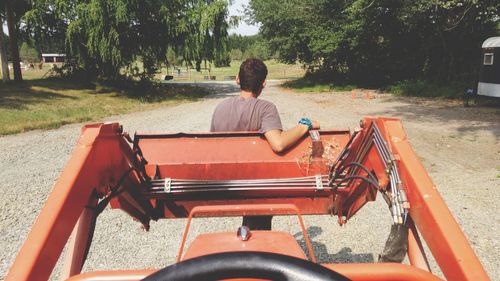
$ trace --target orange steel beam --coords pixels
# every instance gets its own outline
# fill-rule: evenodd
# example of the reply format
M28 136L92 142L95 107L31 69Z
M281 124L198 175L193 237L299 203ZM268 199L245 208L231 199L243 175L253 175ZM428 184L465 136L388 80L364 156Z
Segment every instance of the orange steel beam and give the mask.
M428 260L425 254L425 252L416 228L413 222L410 218L407 224L409 229L408 238L408 257L411 265L424 270L431 272Z
M410 145L399 119L391 118L366 118L364 121L367 126L371 121L375 121L383 134L397 160L400 174L410 205L410 215L444 274L448 280L489 280L488 276L450 211Z
M88 125L82 128L82 132L72 156L54 187L45 205L42 209L21 249L8 273L6 280L12 281L27 280L47 280L51 273L73 229L93 192L97 190L101 196L109 192L109 186L116 182L130 167L130 162L125 155L131 151L129 146L127 152L125 141L121 136L121 128L116 122L112 124L98 124Z
M243 204L238 205L199 206L192 209L188 217L177 259L177 263L181 261L183 251L189 230L192 218L197 215L200 217L213 217L236 216L241 215L245 216L260 215L274 215L295 214L297 215L307 248L312 262L316 262L315 254L311 244L299 209L294 204L259 204L255 205Z
M60 279L65 280L72 276L80 273L85 261L85 252L91 240L94 230L93 224L95 219L96 214L94 208L97 206L98 198L92 194L86 207L83 211L76 225L73 230L66 255Z

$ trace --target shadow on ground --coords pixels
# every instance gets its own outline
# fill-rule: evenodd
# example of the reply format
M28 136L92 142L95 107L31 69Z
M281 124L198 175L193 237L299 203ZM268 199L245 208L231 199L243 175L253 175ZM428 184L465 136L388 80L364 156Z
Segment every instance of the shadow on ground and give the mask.
M26 109L28 105L45 103L51 100L58 99L63 99L73 100L83 97L93 95L109 94L114 97L140 100L141 102L152 103L175 99L188 100L196 100L210 94L225 95L234 92L237 87L229 84L209 83L202 85L195 83L177 83L173 84L161 83L146 83L142 84L134 81L127 81L103 84L97 83L86 83L60 78L27 80L18 85L12 83L8 84L0 84L0 108L21 110ZM64 93L68 90L68 94Z
M387 97L382 102L390 103L393 102L398 103L383 110L366 112L373 116L392 116L410 121L415 120L433 122L437 121L445 123L450 122L456 122L459 124L456 129L459 134L466 135L472 132L481 131L489 131L498 139L500 139L500 102L481 104L470 107L464 107L460 101L450 101L425 98L405 97Z
M307 228L307 232L311 241L311 243L317 259L317 262L322 263L373 263L374 259L373 254L369 253L361 253L359 254L353 253L352 249L348 247L344 247L338 252L333 254L329 253L327 248L325 244L315 241L314 237L315 238L323 232L321 227L314 226ZM305 252L307 253L307 248L302 232L299 232L293 235L294 237Z
M34 86L38 86L38 84L29 81L19 85L4 85L0 86L0 108L13 109L26 109L28 105L42 103L46 102L53 99L67 99L72 100L77 98L73 97L56 93L32 88Z
M178 85L182 86L183 85L187 86L200 87L208 90L212 95L206 97L209 98L217 98L233 96L239 94L240 89L238 85L237 86L233 80L229 82L203 82L199 83L193 82L186 82L166 83L169 85Z

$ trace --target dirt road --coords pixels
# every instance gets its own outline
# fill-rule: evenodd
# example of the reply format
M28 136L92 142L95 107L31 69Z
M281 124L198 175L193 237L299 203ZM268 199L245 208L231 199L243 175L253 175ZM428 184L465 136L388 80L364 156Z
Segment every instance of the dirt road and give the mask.
M274 102L279 109L284 126L290 129L302 116L312 116L321 121L322 128L355 128L364 115L401 117L410 141L492 279L497 281L500 277L500 237L500 138L500 108L463 108L459 103L395 97L388 95L374 94L372 99L365 99L365 94L340 93L296 94L280 88L276 82L271 82L262 97ZM69 157L76 141L82 123L48 131L37 131L0 138L0 190L1 194L0 215L0 280L4 277L53 185ZM122 212L107 210L99 218L93 245L84 270L163 267L174 262L185 220L166 220L152 223L150 232L144 233L139 226ZM388 233L391 221L387 209L381 199L364 207L343 229L337 226L335 217L306 217L306 224L320 262L374 262L381 251ZM225 97L237 94L238 89L232 84L204 84L218 93L199 101L151 111L109 118L105 121L120 121L127 132L191 132L208 130L211 114L216 104ZM189 239L201 232L236 230L241 220L214 219L210 220L196 220ZM292 232L299 242L303 243L299 228L295 220L290 218L275 218L272 228ZM433 262L433 270L439 271Z

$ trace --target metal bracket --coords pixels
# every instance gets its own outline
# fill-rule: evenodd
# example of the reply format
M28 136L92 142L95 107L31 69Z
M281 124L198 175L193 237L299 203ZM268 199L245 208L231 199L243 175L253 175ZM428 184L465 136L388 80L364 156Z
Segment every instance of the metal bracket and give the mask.
M309 132L310 136L313 141L320 141L321 139L320 140L320 135L318 130L310 130Z
M322 178L322 175L317 175L315 176L316 190L321 191L323 191L324 190Z
M166 193L170 193L171 191L171 185L172 179L170 178L165 178L164 189L164 190Z

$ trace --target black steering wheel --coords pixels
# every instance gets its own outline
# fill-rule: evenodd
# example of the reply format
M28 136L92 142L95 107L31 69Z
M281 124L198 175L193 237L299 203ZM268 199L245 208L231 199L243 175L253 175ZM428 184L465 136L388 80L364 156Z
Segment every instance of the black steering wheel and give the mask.
M294 257L279 254L263 252L227 252L202 256L171 265L143 279L145 281L164 281L214 280L238 278L250 278L285 281L305 281L309 280L320 281L351 281L349 279L316 263Z

